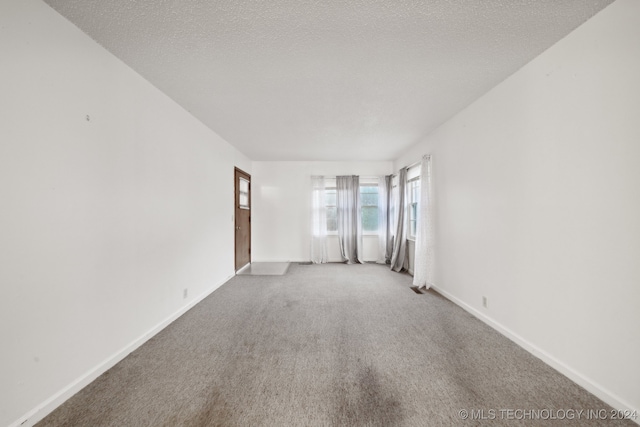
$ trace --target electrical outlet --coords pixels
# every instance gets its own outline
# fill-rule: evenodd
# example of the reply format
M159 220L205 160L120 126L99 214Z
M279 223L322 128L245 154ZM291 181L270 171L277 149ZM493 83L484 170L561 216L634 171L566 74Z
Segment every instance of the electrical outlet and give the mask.
M186 299L188 296L188 288L185 288L183 291L183 299Z
M484 308L487 308L488 306L488 300L486 296L482 296L482 304Z

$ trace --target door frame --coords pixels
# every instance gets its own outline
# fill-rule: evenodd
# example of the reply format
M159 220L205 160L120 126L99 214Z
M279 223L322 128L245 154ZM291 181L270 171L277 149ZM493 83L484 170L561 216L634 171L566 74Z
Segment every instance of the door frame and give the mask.
M251 190L251 175L237 167L234 167L234 271L236 272L243 268L247 265L251 264L251 213L252 209ZM249 181L249 198L248 203L249 209L248 232L248 251L249 259L248 264L246 264L237 269L238 253L237 247L238 245L238 217L237 212L240 208L239 205L238 186L238 176L241 176Z

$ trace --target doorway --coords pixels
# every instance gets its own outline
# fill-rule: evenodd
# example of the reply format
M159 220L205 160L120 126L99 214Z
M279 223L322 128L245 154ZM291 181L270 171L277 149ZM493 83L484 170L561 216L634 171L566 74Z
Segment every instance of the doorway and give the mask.
M251 261L251 178L249 174L235 167L234 172L235 212L234 211L235 224L235 272L248 265Z

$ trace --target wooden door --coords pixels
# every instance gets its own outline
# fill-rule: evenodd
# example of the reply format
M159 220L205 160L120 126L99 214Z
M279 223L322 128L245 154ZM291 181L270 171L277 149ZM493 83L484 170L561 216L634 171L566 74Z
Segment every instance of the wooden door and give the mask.
M235 270L237 271L251 262L251 180L250 175L235 167L234 175L235 189Z

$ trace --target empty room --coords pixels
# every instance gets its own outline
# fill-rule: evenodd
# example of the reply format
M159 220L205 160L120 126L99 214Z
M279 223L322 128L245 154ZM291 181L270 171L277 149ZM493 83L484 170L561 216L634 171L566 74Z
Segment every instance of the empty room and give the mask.
M640 425L640 121L640 0L438 0L410 1L1 0L0 13L0 426L273 426Z

